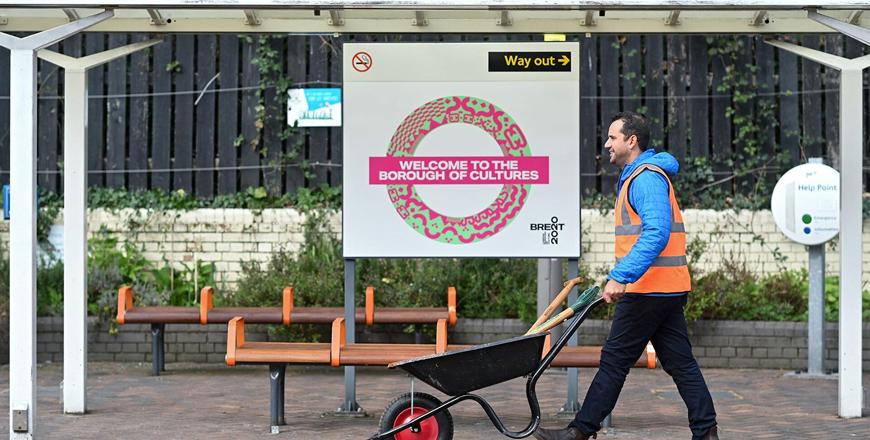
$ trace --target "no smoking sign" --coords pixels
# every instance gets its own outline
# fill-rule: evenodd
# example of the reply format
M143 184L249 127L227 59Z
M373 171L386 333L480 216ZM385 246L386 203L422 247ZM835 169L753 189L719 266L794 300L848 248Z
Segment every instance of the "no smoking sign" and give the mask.
M362 73L367 71L371 69L372 63L372 57L366 52L358 52L353 55L352 61L352 65L355 70Z

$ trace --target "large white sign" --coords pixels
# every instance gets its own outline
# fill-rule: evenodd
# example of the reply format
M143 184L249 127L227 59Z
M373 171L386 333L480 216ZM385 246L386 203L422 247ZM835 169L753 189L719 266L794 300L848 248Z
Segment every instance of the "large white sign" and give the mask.
M775 186L771 201L771 209L777 226L790 240L807 245L815 245L827 242L838 234L839 226L839 173L831 167L818 163L809 163L795 167L785 173Z
M578 257L580 252L579 159L579 45L575 43L373 43L344 45L344 163L343 241L345 257Z

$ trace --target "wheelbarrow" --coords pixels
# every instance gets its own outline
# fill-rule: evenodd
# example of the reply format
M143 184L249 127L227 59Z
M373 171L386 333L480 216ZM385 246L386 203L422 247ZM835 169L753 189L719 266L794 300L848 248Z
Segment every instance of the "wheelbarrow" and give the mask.
M480 405L495 427L505 436L518 439L530 436L540 426L541 414L535 388L537 381L591 312L604 300L599 295L598 287L589 288L581 294L578 301L555 318L545 321L571 288L568 284L577 280L573 280L566 284L566 288L525 335L454 351L420 357L390 364L389 368L400 368L419 380L452 397L443 402L428 394L415 392L407 393L397 398L387 406L379 423L379 432L368 440L449 440L453 438L453 423L448 408L466 400L473 400ZM531 414L531 420L524 430L514 432L506 427L490 404L482 397L471 392L522 376L527 376L526 392ZM566 330L546 355L542 356L548 330L572 315L576 315Z

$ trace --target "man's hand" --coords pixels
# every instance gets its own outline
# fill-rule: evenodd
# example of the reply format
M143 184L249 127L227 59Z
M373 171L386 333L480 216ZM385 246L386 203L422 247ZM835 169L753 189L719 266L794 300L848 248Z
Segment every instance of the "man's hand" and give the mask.
M607 303L613 303L619 300L625 293L626 289L626 285L618 282L612 279L609 279L606 284L603 291L602 296Z

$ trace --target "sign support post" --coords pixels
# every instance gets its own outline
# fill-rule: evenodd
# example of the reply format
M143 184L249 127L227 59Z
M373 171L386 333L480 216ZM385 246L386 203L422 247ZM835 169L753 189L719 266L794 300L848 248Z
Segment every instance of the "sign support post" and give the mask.
M825 318L824 313L825 291L825 244L809 245L809 299L808 322L808 375L824 375L825 345ZM822 158L810 158L809 163L822 163Z

